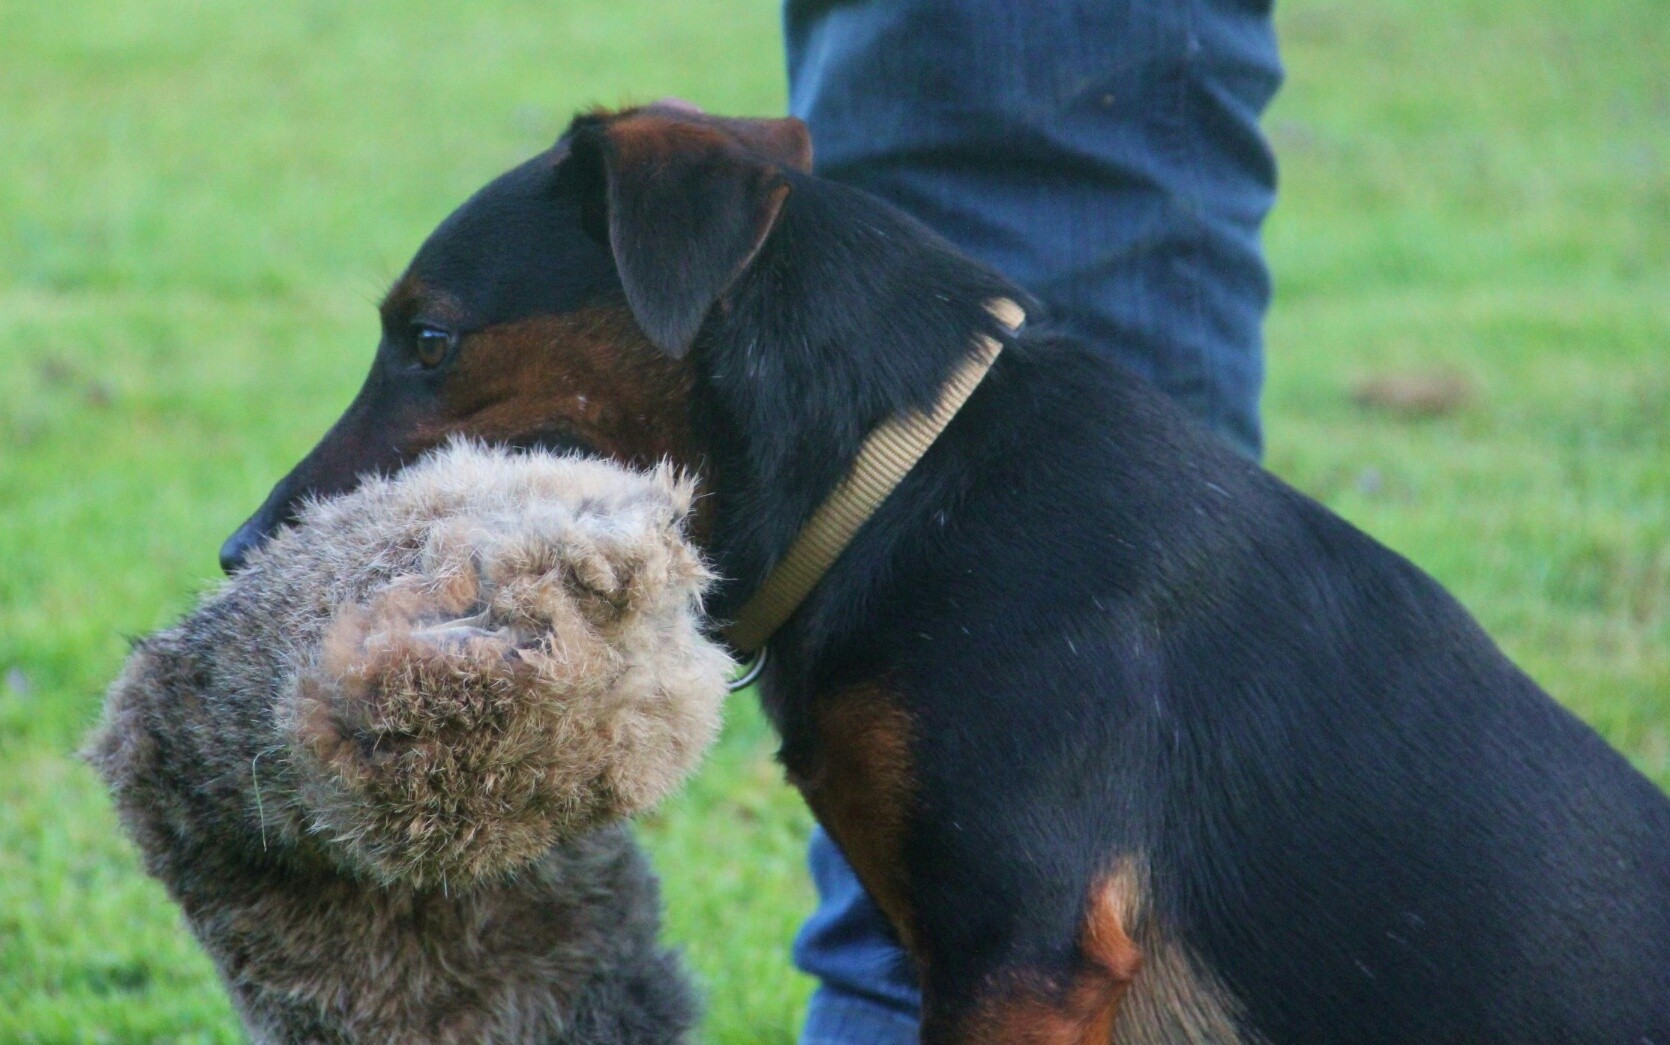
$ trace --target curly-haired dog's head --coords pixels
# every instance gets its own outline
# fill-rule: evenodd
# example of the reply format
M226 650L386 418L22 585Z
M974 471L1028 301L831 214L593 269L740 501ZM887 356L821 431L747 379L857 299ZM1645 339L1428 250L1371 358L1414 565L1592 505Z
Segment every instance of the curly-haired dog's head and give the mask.
M678 785L715 736L731 660L701 633L700 598L711 577L684 535L693 487L667 467L640 473L595 460L519 454L458 443L391 479L370 480L348 496L314 504L178 626L141 641L111 692L88 756L115 792L125 825L226 976L251 1028L276 1041L326 1028L344 1040L515 1040L567 1026L563 1040L670 1040L691 1018L687 990L671 955L657 947L654 884L626 833L605 826L645 809Z
M266 836L289 836L385 881L457 884L527 864L557 842L643 810L675 788L714 737L730 661L700 630L699 597L710 577L682 531L693 498L690 484L665 468L637 473L594 460L517 455L457 443L394 479L372 480L347 497L313 504L183 627L145 642L111 698L115 714L174 675L156 661L171 648L193 663L192 702L269 720L260 733L250 797L263 796L249 827ZM110 731L98 745L96 762L122 787L124 731Z

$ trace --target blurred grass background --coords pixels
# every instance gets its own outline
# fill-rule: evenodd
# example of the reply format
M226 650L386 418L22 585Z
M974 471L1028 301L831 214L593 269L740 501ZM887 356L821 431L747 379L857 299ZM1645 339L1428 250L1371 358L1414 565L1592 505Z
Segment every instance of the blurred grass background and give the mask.
M680 95L718 112L778 112L784 104L776 5L771 0L363 1L0 0L0 557L0 1041L233 1041L239 1035L227 1001L160 889L141 876L90 773L71 758L131 635L166 624L214 576L217 545L336 416L362 375L377 335L372 303L429 229L482 181L552 141L576 107ZM1269 327L1269 465L1428 569L1459 594L1516 659L1662 784L1670 783L1670 28L1662 0L1284 0L1277 13L1290 80L1266 122L1283 164L1282 198L1267 237L1279 291ZM769 759L773 744L755 708L735 705L723 744L694 788L645 826L666 882L670 934L685 946L709 993L709 1041L789 1041L809 986L788 967L786 945L810 898L799 855L809 820Z

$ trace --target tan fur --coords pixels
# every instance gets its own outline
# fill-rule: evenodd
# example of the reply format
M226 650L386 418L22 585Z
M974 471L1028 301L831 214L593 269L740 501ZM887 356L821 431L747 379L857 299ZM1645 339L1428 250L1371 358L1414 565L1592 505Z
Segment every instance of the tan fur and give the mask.
M897 698L880 688L866 688L834 694L819 700L815 711L818 733L815 762L806 765L790 764L790 778L840 847L866 889L889 920L907 950L914 952L914 920L908 898L901 855L913 791L910 721Z
M1079 939L1077 967L1063 981L1022 970L1003 975L973 1014L962 1037L972 1043L1032 1045L1105 1045L1116 1040L1114 1029L1123 1001L1144 965L1143 955L1130 936L1137 922L1140 896L1134 877L1124 865L1097 884L1090 892Z
M1257 1040L1241 1030L1242 1005L1152 914L1147 905L1147 870L1139 860L1123 860L1102 880L1098 899L1116 911L1142 958L1141 965L1119 1003L1112 1039L1122 1045L1167 1045L1186 1043L1205 1045L1250 1045Z
M1232 995L1191 957L1186 948L1166 932L1147 908L1146 872L1139 860L1123 859L1093 887L1087 899L1077 969L1062 981L1022 969L1009 971L996 980L957 1036L957 1040L986 1045L1251 1045L1256 1040L1240 1030L1240 1005Z
M416 437L423 446L433 445L461 431L480 438L515 439L556 425L568 430L611 459L646 468L666 458L689 470L701 456L689 418L691 369L650 344L625 307L595 306L560 316L540 316L492 326L469 335L468 351L460 354L453 374L443 390L440 419L422 428Z
M700 633L699 596L710 578L684 535L692 487L665 468L641 474L600 462L498 452L458 443L388 480L371 480L350 496L314 505L180 625L141 642L113 688L88 755L115 791L124 823L222 971L253 1035L264 1041L676 1041L691 1021L687 989L672 957L657 946L654 881L620 822L676 788L716 734L730 660Z
M646 121L668 117L687 124L693 122L720 128L762 156L804 173L811 173L813 164L813 146L807 126L796 118L731 118L712 115L665 100L636 110L635 117ZM594 110L594 115L614 116L609 110ZM618 123L634 118L622 113Z

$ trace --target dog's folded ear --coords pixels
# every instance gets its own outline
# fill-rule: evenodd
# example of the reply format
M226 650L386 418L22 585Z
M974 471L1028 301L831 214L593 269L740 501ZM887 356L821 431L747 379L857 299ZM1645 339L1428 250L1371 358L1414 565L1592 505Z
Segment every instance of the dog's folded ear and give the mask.
M803 123L795 119L757 120L726 119L655 105L615 116L578 119L572 131L570 158L602 203L604 228L632 314L651 342L676 359L687 353L712 307L754 259L775 224L790 190L784 168L810 169L811 143Z

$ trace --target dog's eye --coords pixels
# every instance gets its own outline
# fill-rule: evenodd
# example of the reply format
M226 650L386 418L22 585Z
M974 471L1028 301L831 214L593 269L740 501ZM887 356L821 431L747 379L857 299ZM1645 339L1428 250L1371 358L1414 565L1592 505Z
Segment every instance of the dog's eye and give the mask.
M455 335L450 331L427 325L419 325L414 328L415 353L419 363L426 368L433 368L445 360L455 341Z

